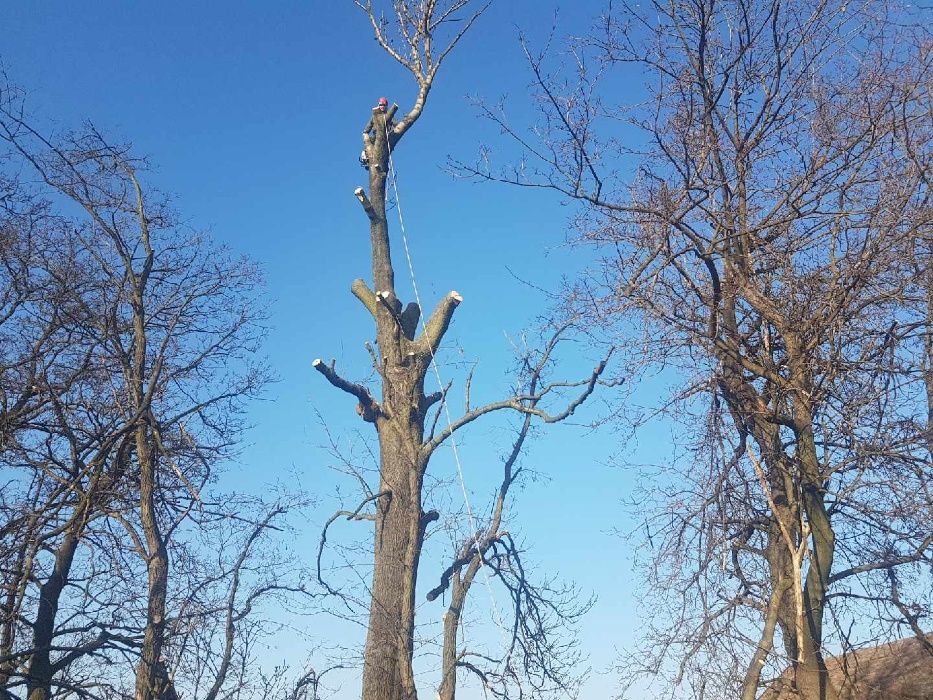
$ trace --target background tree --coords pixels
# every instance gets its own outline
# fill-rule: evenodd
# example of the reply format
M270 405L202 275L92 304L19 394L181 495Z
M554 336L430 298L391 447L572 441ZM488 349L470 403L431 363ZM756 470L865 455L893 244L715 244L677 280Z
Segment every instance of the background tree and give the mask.
M626 671L636 675L674 662L673 686L690 681L693 695L757 697L763 669L792 664L791 686L804 698L837 697L823 660L828 620L842 629L874 607L878 623L872 631L850 633L871 640L893 634L901 623L918 633L929 606L919 580L906 606L891 581L915 581L931 558L929 485L931 473L926 436L922 353L913 348L914 246L930 235L929 37L906 8L890 3L826 4L770 2L700 3L656 2L647 9L613 6L591 36L573 46L573 76L552 75L543 56L527 50L544 122L528 137L492 107L484 111L524 148L522 167L495 172L485 163L457 166L463 174L556 191L583 204L580 238L606 250L605 265L575 289L580 305L608 324L636 313L645 334L630 334L630 346L645 365L675 367L690 379L671 405L693 422L691 449L662 489L660 512L647 523L654 563L650 581L672 612ZM629 108L603 89L601 79L627 64L643 69L645 101ZM619 116L629 128L621 139L613 130ZM626 158L638 163L634 177L625 172ZM776 636L783 643L784 655L774 653Z
M9 216L9 239L32 250L9 290L30 289L25 301L11 307L10 321L30 329L32 357L23 359L24 343L3 347L11 387L17 371L35 397L14 399L16 427L4 443L4 545L12 556L4 556L3 684L9 697L59 697L214 698L257 682L253 646L265 632L262 600L289 592L304 595L304 587L270 536L303 501L287 494L261 499L221 493L215 486L221 464L236 456L244 404L261 390L270 376L256 353L264 331L256 294L261 280L253 262L236 258L176 221L163 196L141 184L145 163L133 156L129 147L108 142L93 126L55 138L45 137L25 119L19 94L6 85L0 119L0 130L16 168L31 168L41 184L22 190L35 215Z

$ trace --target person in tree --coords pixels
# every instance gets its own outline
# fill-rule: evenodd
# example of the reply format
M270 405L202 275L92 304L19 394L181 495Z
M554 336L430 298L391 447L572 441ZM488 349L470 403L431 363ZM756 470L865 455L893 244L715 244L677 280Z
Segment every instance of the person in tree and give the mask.
M371 117L364 128L363 132L364 142L367 142L373 138L376 127L376 121ZM373 114L386 112L388 108L388 101L386 97L380 97L372 110ZM360 165L368 170L369 162L365 145L359 157Z

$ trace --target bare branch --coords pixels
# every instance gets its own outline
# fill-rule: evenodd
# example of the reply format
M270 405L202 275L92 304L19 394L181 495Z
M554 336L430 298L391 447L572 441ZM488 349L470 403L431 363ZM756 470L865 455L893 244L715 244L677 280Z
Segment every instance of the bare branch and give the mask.
M612 351L595 367L589 379L577 382L557 382L546 385L534 394L518 395L473 409L455 420L435 437L423 445L423 454L429 455L456 431L487 414L507 409L537 417L546 423L555 423L568 419L585 400L591 396L597 384L601 383L600 378L605 370ZM583 390L567 404L563 410L555 413L548 412L537 405L546 395L558 388L570 388L583 386ZM608 385L619 385L617 381L604 382Z
M381 414L381 408L366 387L348 381L339 376L334 369L334 362L327 366L319 357L312 362L312 366L319 372L335 387L357 398L358 402L357 410L364 421L374 423Z

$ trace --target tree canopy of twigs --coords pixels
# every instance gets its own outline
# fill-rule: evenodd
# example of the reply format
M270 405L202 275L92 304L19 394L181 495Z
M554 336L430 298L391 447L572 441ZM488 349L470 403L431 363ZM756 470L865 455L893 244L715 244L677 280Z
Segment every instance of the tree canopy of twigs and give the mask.
M824 658L828 644L847 647L910 634L923 641L930 627L931 516L929 263L931 219L931 36L912 8L894 3L752 2L613 3L590 34L569 44L566 64L524 42L541 118L532 130L514 125L501 107L479 105L523 154L514 166L494 167L491 148L475 164L456 162L452 168L463 176L549 190L579 204L578 240L602 250L604 260L570 291L595 322L619 333L629 354L646 368L672 367L686 379L682 391L665 402L669 414L682 419L688 450L640 495L647 557L646 582L657 606L645 644L621 662L622 677L661 676L668 689L692 697L757 697L763 685L781 685L809 700L836 698L844 691L828 674ZM620 74L642 83L627 96L610 91Z
M38 700L55 697L163 699L189 696L213 700L255 683L254 646L267 632L263 601L305 589L272 537L286 525L285 512L302 504L296 495L261 497L219 493L214 487L222 464L236 457L247 402L260 394L270 375L257 351L265 330L258 295L262 279L254 262L235 256L178 222L165 197L146 185L147 164L127 145L111 142L91 124L71 133L44 135L26 112L22 93L7 81L0 87L0 138L4 144L0 223L3 263L0 359L2 558L0 605L0 683L5 697Z

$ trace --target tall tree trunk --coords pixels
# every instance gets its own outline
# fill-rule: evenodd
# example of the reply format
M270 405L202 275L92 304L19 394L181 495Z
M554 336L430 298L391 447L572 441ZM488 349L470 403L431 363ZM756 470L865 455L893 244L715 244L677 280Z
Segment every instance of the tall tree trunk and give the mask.
M376 507L374 558L369 624L364 659L362 699L367 700L415 700L417 696L412 666L414 635L415 590L423 536L421 490L424 466L422 457L424 380L430 358L412 343L415 328L409 323L406 334L401 322L401 306L395 293L386 216L386 186L389 164L391 111L373 113L371 136L367 146L370 178L370 209L373 280L378 301L370 310L374 315L382 364L383 394L381 408L373 420L377 429L380 449L380 498Z
M141 243L147 255L139 272L134 269L131 258L125 261L131 273L134 340L131 362L131 383L133 406L138 416L133 436L140 477L139 504L140 521L146 545L147 585L147 616L139 662L137 667L135 690L136 700L161 700L170 684L162 657L165 634L165 615L169 570L169 560L166 540L161 530L157 510L158 474L159 456L153 445L153 435L156 425L151 409L151 396L147 390L148 369L147 298L147 286L154 259L141 188L134 178Z
M29 663L27 687L28 691L28 700L47 700L51 695L51 686L53 671L51 660L51 648L54 638L56 620L62 593L68 581L75 554L85 522L86 504L76 512L55 554L53 572L40 588L37 616L33 624L33 652Z
M413 700L416 696L412 667L414 624L414 598L420 552L421 487L420 464L412 450L411 435L406 433L414 427L398 426L387 420L379 426L381 457L381 490L388 494L380 500L376 514L374 560L369 624L364 664L363 700Z
M165 682L165 674L160 671L164 635L168 572L168 554L157 518L155 496L157 485L156 464L146 427L141 425L136 429L136 448L140 471L140 516L148 553L147 568L148 587L147 620L136 678L136 700L158 700L162 698Z
M797 442L798 457L803 470L802 496L804 509L810 529L811 537L810 561L804 592L806 627L804 631L805 648L801 652L801 664L795 671L798 687L806 700L835 700L839 694L831 684L822 651L823 635L823 619L835 549L835 535L825 503L824 481L817 456L812 424L812 418L807 410L801 408L797 410L799 422L804 426L799 432Z

